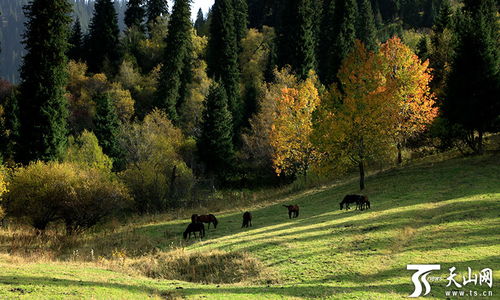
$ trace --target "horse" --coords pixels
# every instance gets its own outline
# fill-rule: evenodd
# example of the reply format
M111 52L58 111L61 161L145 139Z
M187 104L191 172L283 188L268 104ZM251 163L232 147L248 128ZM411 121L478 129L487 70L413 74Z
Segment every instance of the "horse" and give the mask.
M290 220L293 216L293 218L297 218L299 214L299 206L297 205L283 205L283 206L288 208L288 212Z
M345 205L346 210L350 209L349 204L356 203L356 204L358 208L358 202L359 204L363 196L364 197L366 196L356 195L346 195L342 201L340 203L340 210L342 210Z
M211 222L214 226L214 228L216 228L218 224L218 220L217 219L213 214L208 214L210 215L201 215L197 216L197 221L200 222L204 223L208 223L208 230L210 227Z
M357 204L357 208L355 209L363 210L371 208L370 205L370 200L369 202L368 197L363 195L360 199Z
M204 224L199 222L194 222L196 223L190 223L187 227L183 234L184 239L186 240L189 238L191 238L191 233L193 233L196 239L196 232L199 232L200 236L200 238L203 238L205 235L205 229Z
M241 228L245 227L247 228L252 226L252 217L251 213L247 211L243 215L243 221L242 226Z
M198 219L198 214L193 214L191 217L192 224L193 223L199 222L197 221Z

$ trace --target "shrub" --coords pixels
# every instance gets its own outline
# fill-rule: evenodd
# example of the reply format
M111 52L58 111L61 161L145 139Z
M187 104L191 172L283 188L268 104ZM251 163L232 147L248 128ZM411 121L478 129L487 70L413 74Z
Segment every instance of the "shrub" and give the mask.
M143 122L124 127L121 136L122 147L125 151L125 156L127 164L127 169L119 175L132 191L138 211L142 213L163 211L168 208L180 206L179 200L186 197L191 189L194 178L184 159L192 157L188 152L192 149L190 141L186 139L180 130L172 125L163 111L155 110L146 116Z
M99 145L98 140L94 133L84 130L81 135L76 138L70 136L68 142L69 145L63 158L63 161L66 162L82 164L88 167L94 168L109 172L112 168L112 160L107 155L103 153L102 149Z
M116 179L110 173L94 168L86 167L80 164L51 162L47 163L41 162L35 162L26 167L19 168L14 172L7 196L8 202L8 213L15 217L24 219L35 228L43 231L51 221L61 220L65 222L68 233L89 228L104 218L125 208L131 203L131 199L125 186Z
M2 220L5 214L4 210L2 206L2 195L7 192L7 186L6 173L4 168L0 165L0 220Z

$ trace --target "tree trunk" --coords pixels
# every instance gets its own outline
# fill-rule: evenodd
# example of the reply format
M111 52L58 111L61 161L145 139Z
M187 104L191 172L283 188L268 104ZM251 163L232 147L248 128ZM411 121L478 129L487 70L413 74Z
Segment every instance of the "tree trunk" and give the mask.
M365 187L365 177L364 164L363 160L360 160L359 164L358 162L360 176L360 180L359 182L360 186L360 190L363 190Z
M478 154L482 154L483 152L483 134L482 130L479 130L478 133L477 146L477 150Z
M402 164L402 147L401 143L397 143L397 149L398 153L397 158L397 164L400 165Z

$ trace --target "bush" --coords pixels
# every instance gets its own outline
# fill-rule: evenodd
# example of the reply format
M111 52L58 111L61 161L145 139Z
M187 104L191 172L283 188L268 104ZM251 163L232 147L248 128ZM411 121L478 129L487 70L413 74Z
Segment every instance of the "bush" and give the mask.
M150 212L154 213L164 211L169 208L178 207L181 199L186 198L190 191L194 180L193 174L184 160L194 157L188 152L192 151L192 142L186 139L180 130L172 125L165 113L155 109L140 123L133 124L123 128L121 136L122 147L125 151L125 156L128 168L120 174L121 177L133 193L137 210L142 213Z
M88 167L94 168L109 172L112 168L112 160L107 155L103 153L102 149L99 145L98 140L94 133L84 130L81 135L76 138L70 136L68 142L69 145L64 155L63 160L65 162L82 164Z
M0 165L0 220L2 220L5 215L5 212L2 205L2 195L7 192L7 187L6 172L4 168Z
M126 187L112 176L111 173L94 168L86 167L80 164L51 162L47 163L41 162L35 162L26 167L19 168L14 172L7 196L8 202L7 210L10 215L24 219L35 228L43 231L51 221L64 220L68 233L89 228L109 215L116 213L130 205L131 199Z

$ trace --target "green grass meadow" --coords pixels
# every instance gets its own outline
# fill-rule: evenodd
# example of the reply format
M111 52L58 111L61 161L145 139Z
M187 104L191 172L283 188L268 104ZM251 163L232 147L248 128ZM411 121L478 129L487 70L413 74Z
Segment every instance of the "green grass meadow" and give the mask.
M218 215L219 225L217 229L209 228L206 239L183 242L181 236L189 218L136 225L133 232L134 239L120 238L120 231L93 233L80 248L82 253L104 241L117 240L117 248L129 243L145 243L160 250L150 258L161 264L161 255L169 256L169 250L185 253L206 253L208 261L211 253L243 253L258 263L259 274L245 277L241 282L231 283L231 275L223 272L217 275L221 283L190 282L168 279L147 277L145 273L129 271L136 261L147 258L137 255L122 258L124 267L121 272L119 259L114 267L85 259L78 260L74 251L72 259L29 260L7 253L8 238L4 238L0 248L0 299L174 299L178 298L205 299L403 299L413 292L412 271L406 270L407 264L441 264L441 271L434 271L431 276L442 278L431 283L432 291L424 299L446 299L445 293L449 268L456 267L457 281L461 282L469 266L476 273L485 268L493 269L493 288L470 284L462 290L492 291L493 295L487 299L500 299L500 154L490 154L482 156L452 159L440 162L426 162L393 169L368 177L365 194L370 198L372 208L365 211L339 210L339 203L345 194L358 192L357 181L353 180L330 186L325 186L249 209L253 215L253 228L241 229L241 216L244 210L230 211ZM289 220L285 204L298 204L301 208L299 218ZM199 268L189 272L207 272L207 269Z

